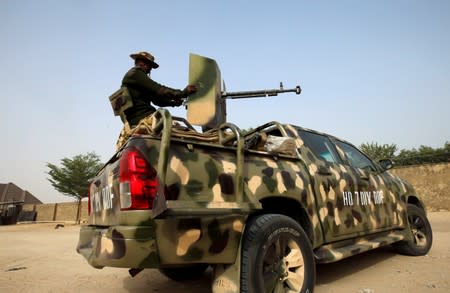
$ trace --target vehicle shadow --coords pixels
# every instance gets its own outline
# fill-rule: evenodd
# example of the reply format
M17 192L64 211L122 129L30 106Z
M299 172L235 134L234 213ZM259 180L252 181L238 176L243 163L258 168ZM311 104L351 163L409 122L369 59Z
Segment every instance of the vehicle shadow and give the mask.
M316 267L316 285L324 285L332 283L339 279L346 277L368 268L398 255L391 246L387 246L359 254L334 263L324 264L318 264Z
M171 280L159 273L158 270L149 269L142 272L134 278L126 277L123 281L123 288L127 291L132 293L157 292L172 292L195 293L211 293L212 270L210 267L200 279L196 280L182 282L178 282ZM334 263L326 264L318 264L316 267L316 286L330 284L340 279L364 270L379 263L386 261L397 255L392 247L389 246L366 252Z
M127 291L133 293L137 293L162 292L160 293L171 292L196 293L211 293L212 268L209 268L200 279L190 281L178 282L172 280L164 276L156 269L149 269L145 270L135 277L126 277L123 281L123 288Z

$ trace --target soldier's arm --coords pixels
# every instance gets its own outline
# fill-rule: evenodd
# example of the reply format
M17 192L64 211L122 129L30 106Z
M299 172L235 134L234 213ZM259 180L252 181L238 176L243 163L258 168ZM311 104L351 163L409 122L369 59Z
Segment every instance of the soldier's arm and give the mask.
M156 96L155 94L153 97L153 103L159 106L177 106L181 105L182 99L187 98L188 94L185 90L181 90L173 89L157 83L158 82L151 81L154 82L157 86Z
M181 99L187 97L188 92L171 88L160 84L150 79L145 73L136 70L135 76L135 80L138 86L144 89L149 92L149 96L151 96L153 103L159 106L177 106L181 104Z

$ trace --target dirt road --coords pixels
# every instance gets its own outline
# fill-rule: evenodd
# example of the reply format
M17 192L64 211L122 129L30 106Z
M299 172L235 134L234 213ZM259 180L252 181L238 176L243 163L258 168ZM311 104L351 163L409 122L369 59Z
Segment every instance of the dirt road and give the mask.
M106 268L99 270L90 267L84 259L74 251L78 238L79 226L67 225L63 228L55 229L55 224L26 224L28 225L0 226L0 292L165 292L206 293L210 292L211 271L207 272L201 280L184 283L178 283L168 280L156 270L146 270L133 279L129 277L126 269ZM429 255L422 257L410 257L398 255L389 247L352 257L337 263L318 266L316 293L345 293L426 292L439 293L450 292L450 212L437 212L428 214L434 233L434 244Z

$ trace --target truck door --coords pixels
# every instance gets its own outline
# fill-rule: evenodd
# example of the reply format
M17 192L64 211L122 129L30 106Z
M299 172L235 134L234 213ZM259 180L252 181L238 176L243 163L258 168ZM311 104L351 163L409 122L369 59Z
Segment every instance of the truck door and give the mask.
M374 163L365 155L356 148L350 144L339 140L335 140L336 146L338 151L345 163L347 168L358 177L361 184L352 194L347 194L347 196L353 196L354 205L359 205L364 214L367 219L367 229L372 233L376 232L385 228L394 226L394 214L392 208L395 196L389 191L389 186L385 179Z
M368 182L356 171L347 164L338 153L333 142L328 136L303 129L297 129L301 140L300 154L308 167L313 183L318 209L319 216L324 233L325 241L330 242L354 237L362 234L370 228L371 224L367 216L367 211L368 207L357 203L354 195L358 192L369 191Z

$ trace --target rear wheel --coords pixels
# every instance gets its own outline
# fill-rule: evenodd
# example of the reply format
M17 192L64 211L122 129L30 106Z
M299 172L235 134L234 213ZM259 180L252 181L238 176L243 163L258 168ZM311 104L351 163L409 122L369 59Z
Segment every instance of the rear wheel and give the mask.
M402 241L392 244L398 253L414 256L421 256L426 254L430 249L432 245L432 230L424 211L418 207L412 204L408 204L407 209L408 219L409 225L412 235L412 240L408 241Z
M165 276L175 281L181 282L184 281L195 280L201 278L208 267L208 265L206 264L194 264L196 265L192 265L180 267L164 268L160 268L159 271Z
M256 217L248 222L245 232L242 247L241 280L241 293L258 293L263 292L272 293L289 293L312 292L315 281L315 265L311 245L307 236L299 224L290 218L282 215L274 214L268 214Z

